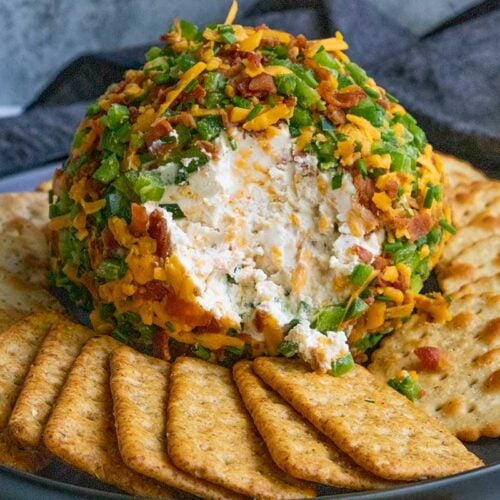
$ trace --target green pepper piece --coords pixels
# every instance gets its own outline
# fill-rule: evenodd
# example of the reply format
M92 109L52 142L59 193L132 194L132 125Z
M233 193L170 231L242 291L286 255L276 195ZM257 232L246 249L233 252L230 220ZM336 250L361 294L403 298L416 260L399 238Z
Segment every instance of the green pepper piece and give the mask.
M368 174L367 166L365 161L363 159L359 159L356 163L356 166L359 172L362 176L362 177L366 177Z
M313 58L318 64L331 70L333 70L332 73L336 76L340 68L338 61L322 47L314 54Z
M308 111L298 106L296 106L290 123L297 127L302 127L312 125L312 117Z
M368 97L361 101L354 107L350 108L349 113L358 116L360 116L366 119L373 125L376 127L382 126L386 113L384 109L380 106L376 104Z
M332 189L338 189L342 187L343 174L337 174L332 177L331 184Z
M354 369L355 365L352 355L349 353L344 356L333 361L331 365L331 369L328 373L334 376L341 376L349 372Z
M145 53L145 58L148 62L162 56L162 51L161 47L153 46Z
M297 78L293 75L288 74L286 75L280 75L274 78L274 81L277 88L277 92L282 95L287 96L291 96L295 94L295 91L297 82Z
M91 117L96 115L100 112L102 111L102 110L98 102L95 102L88 107L86 111L86 117Z
M160 201L163 195L165 189L160 177L158 175L148 172L141 172L133 182L133 189L135 193L139 198L142 204L148 201Z
M408 375L401 380L395 378L388 380L388 385L400 393L407 397L410 401L414 401L420 397L421 392L421 388L419 384L415 381Z
M74 149L79 148L81 145L85 136L86 136L90 129L88 128L78 129L77 131L74 135L74 136L72 140L71 148Z
M119 174L120 168L120 163L117 157L114 153L109 154L105 154L103 159L100 165L93 175L93 178L104 184L107 184L114 180Z
M186 216L185 215L177 203L169 203L165 204L160 204L160 207L163 208L172 214L172 218L175 220L176 219L184 218Z
M337 331L343 320L346 312L344 307L337 305L333 305L321 309L315 314L311 323L311 326L316 329L323 333L330 331Z
M354 343L355 347L361 352L364 352L378 345L378 344L385 334L380 333L371 333L366 335L361 339Z
M221 25L218 29L221 38L224 42L229 44L233 44L236 42L236 38L234 34L234 31L231 25Z
M182 36L186 39L192 41L197 39L198 35L198 30L197 26L185 20L180 20L179 23L181 30Z
M444 218L440 219L439 223L442 228L448 232L453 235L456 234L456 230L454 226L453 226L444 219L442 219Z
M249 100L245 98L238 96L234 96L232 99L232 103L237 107L248 109L252 106L252 102Z
M278 348L278 352L282 355L287 358L290 358L298 354L299 350L299 345L295 342L285 340L283 341L282 341Z
M309 108L311 107L320 101L320 96L316 90L312 88L303 81L297 78L296 83L295 94L297 98L299 104L304 108Z
M107 113L105 117L103 117L103 122L107 128L112 130L116 130L120 128L123 124L127 122L129 118L129 111L127 107L123 105L117 104L112 104Z
M209 141L213 139L219 135L223 127L219 116L207 116L198 120L196 126L198 132L203 139Z
M380 98L380 94L375 90L367 86L364 86L363 89L368 96L374 99L378 99Z
M367 82L368 78L366 73L361 67L356 64L352 62L345 63L345 67L351 76L354 81L361 87Z
M112 257L106 259L102 261L98 267L95 272L98 277L103 279L107 282L117 280L121 278L126 274L127 270L127 266L124 259L116 257Z
M213 92L222 91L226 84L227 80L223 74L216 71L213 71L205 73L204 78L204 87L207 92Z
M210 351L206 348L203 346L199 344L194 344L192 348L191 349L192 353L197 357L206 361L210 360Z
M394 172L412 173L412 165L411 158L405 154L399 151L390 151L389 153L391 157L391 165L390 170Z
M360 297L356 297L350 306L346 314L345 319L346 320L357 318L361 316L367 311L369 307L367 303L362 299Z
M364 285L367 280L371 275L374 269L369 265L363 264L357 264L354 268L350 275L350 279L353 284L357 287Z

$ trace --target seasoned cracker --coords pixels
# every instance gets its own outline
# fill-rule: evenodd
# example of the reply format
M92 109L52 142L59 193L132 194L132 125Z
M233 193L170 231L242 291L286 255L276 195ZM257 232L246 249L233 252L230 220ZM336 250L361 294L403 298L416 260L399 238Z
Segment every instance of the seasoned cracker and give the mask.
M359 490L391 487L396 485L396 483L380 479L361 468L302 417L277 394L264 384L253 372L251 361L240 361L233 368L233 376L246 406L273 459L281 468L292 476L309 481L344 488Z
M443 165L443 168L449 183L452 187L462 183L477 181L483 181L487 179L484 173L468 162L457 158L453 156L442 153L438 153Z
M482 461L471 453L444 427L387 385L379 382L364 368L358 365L351 372L339 377L312 372L305 364L297 360L261 357L254 361L254 371L316 427L361 466L380 477L392 480L412 481L427 478L438 478L472 469L483 465Z
M488 180L486 181L478 181L470 183L459 184L452 192L450 200L453 216L453 222L456 228L462 227L470 223L478 214L487 212L492 216L496 216L500 215L500 181Z
M476 281L467 284L463 286L453 294L453 298L458 298L467 295L472 295L470 294L478 295L486 293L495 294L500 294L500 272L492 276L484 278L484 277Z
M447 294L452 294L468 283L500 273L500 233L476 242L464 250L451 262L437 269L437 276L440 287Z
M11 308L6 309L0 308L0 335L5 330L18 321L27 315L27 313Z
M42 286L47 286L47 273L49 265L49 251L45 233L29 220L18 218L6 224L0 232L0 240L2 243L0 247L0 267L25 281Z
M171 369L167 424L168 440L168 453L176 466L192 474L248 496L264 498L299 498L316 496L313 487L292 478L278 468L271 458L264 443L258 434L246 410L228 369L193 358L183 357L176 360Z
M0 268L0 309L13 309L23 312L27 314L46 310L63 311L62 307L55 297L50 294L45 288L29 283L13 274Z
M28 192L22 192L18 193L8 193L0 194L0 232L4 229L5 225L15 220L20 219L29 220L38 228L44 228L49 221L48 214L49 207L48 202L48 198L46 193Z
M474 441L483 436L500 437L500 295L485 295L480 296L470 295L453 300L450 309L453 319L445 324L427 323L423 317L415 316L398 331L384 339L380 347L373 355L369 370L382 380L392 378L402 369L418 371L420 384L426 393L415 403L429 414L439 420L452 432L462 440ZM439 349L441 361L436 371L426 371L413 351L420 347L435 347Z
M438 264L438 268L444 268L455 259L460 257L460 254L467 248L479 241L494 235L500 235L500 216L493 216L486 213L482 213L467 225L457 230L456 234L448 241L444 249L440 260Z
M40 183L36 186L36 190L37 192L48 193L51 189L52 191L53 184L52 179L48 180L47 180Z
M36 449L23 447L13 440L6 428L0 431L0 464L18 469L27 472L35 473L44 469L50 462L50 455L46 450L40 449Z
M44 339L40 349L30 369L9 420L9 429L14 438L22 445L35 447L41 444L43 431L51 410L61 390L74 361L84 345L96 333L63 317L53 325Z
M167 453L167 438L166 427L168 388L168 380L170 372L170 363L141 354L125 345L113 351L110 360L111 375L110 380L118 441L121 455L127 466L138 472L168 485L205 498L217 499L242 498L228 490L183 472L173 465Z
M0 429L5 429L24 380L44 338L53 324L61 317L54 313L46 312L34 314L23 319L13 325L0 335Z
M122 344L108 336L93 337L88 341L75 361L45 428L44 435L44 443L54 455L100 480L132 494L148 496L162 496L173 498L172 491L153 480L134 472L125 465L119 453L113 416L113 407L109 382L109 354Z

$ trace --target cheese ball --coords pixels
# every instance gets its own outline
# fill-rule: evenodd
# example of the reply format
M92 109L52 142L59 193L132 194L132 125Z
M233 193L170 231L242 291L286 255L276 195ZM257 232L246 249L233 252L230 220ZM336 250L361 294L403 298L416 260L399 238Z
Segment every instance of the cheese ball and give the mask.
M162 39L163 45L149 49L143 68L126 72L122 81L112 86L89 108L75 135L67 162L54 174L50 211L52 265L50 275L53 286L63 289L73 303L89 312L94 327L142 351L168 360L186 354L229 366L239 359L267 355L299 356L319 371L340 375L353 366L353 354L357 361L420 305L435 312L443 305L419 293L453 228L443 199L441 163L412 116L343 52L348 46L339 32L329 39L311 40L264 26L248 27L228 22L199 29L188 21L175 21Z

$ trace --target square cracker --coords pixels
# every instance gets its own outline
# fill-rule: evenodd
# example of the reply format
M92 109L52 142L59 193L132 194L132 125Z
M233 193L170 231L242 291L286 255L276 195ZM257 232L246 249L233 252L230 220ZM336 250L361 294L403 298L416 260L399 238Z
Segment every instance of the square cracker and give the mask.
M44 443L53 454L72 465L97 478L129 493L146 496L174 498L172 491L153 480L134 472L125 465L120 455L115 431L111 393L109 385L109 354L122 344L112 338L107 336L93 338L88 341L75 361L46 426L44 433Z
M49 220L48 214L49 208L48 201L48 197L46 193L36 192L20 192L16 193L8 193L0 194L0 231L3 231L5 225L16 219L23 219L31 221L38 229L45 227Z
M457 291L453 293L453 298L457 298L461 297L465 295L479 295L487 293L494 294L500 294L500 272L489 277L484 277L476 281L467 284L463 286Z
M449 183L452 187L464 182L479 181L486 180L486 176L483 172L476 168L468 162L459 159L453 156L441 153L438 153L442 162L443 168Z
M43 339L49 330L52 324L58 320L59 315L52 313L38 313L21 320L0 334L0 464L6 465L30 472L36 472L42 469L49 461L49 456L44 450L27 447L22 447L14 442L6 426L26 375Z
M500 437L500 295L489 295L464 296L453 300L450 309L453 319L445 324L437 324L427 323L423 317L415 316L400 329L390 336L383 340L381 347L373 354L369 370L383 381L393 377L402 369L417 370L419 375L419 382L426 393L415 403L429 414L442 422L447 428L461 439L469 441L477 440L481 436ZM417 347L437 347L445 361L440 369L433 371L425 371L414 353Z
M50 412L61 390L74 361L79 354L84 344L96 333L92 330L88 329L65 318L61 318L53 325L44 339L40 349L29 371L9 420L9 429L13 437L21 444L25 446L39 446L42 441L43 429L49 417Z
M251 497L282 499L312 497L316 495L313 487L289 476L278 468L271 458L264 443L258 434L246 410L228 369L193 358L183 357L176 360L172 366L171 370L167 425L168 439L168 452L175 465L189 473Z
M437 276L440 287L446 294L452 294L467 284L492 275L500 273L500 234L485 238L474 243L465 249L452 261L446 265L442 266L437 269Z
M167 415L168 383L170 364L165 361L141 354L129 347L123 346L113 352L110 359L111 376L110 381L118 442L122 458L131 469L168 485L205 498L216 499L243 498L226 489L185 473L173 465L167 453L166 419Z
M258 375L316 427L361 466L378 476L393 480L411 481L426 478L438 478L482 466L482 461L470 452L444 427L386 384L379 383L366 369L358 365L350 372L340 377L312 372L305 364L297 360L261 357L254 360L254 369Z
M53 324L60 318L58 314L47 312L34 314L23 319L13 325L0 335L0 429L4 429L7 425L9 418L26 376L43 340Z
M4 309L0 307L0 336L2 332L27 315L27 313L11 308Z
M307 421L302 417L277 394L264 384L253 372L251 361L240 361L233 368L233 376L246 406L274 461L286 472L295 477L309 481L344 488L359 490L381 488L388 488L397 484L376 477L357 465L350 457L338 449L330 440L320 433Z

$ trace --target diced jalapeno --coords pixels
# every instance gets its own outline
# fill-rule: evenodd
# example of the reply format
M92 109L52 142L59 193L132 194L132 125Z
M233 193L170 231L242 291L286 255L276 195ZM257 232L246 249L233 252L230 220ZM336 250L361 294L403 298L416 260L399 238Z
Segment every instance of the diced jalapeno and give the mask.
M185 20L180 20L179 23L181 30L182 36L186 39L191 41L196 39L198 35L198 30L197 26Z
M291 119L291 122L294 126L301 127L312 125L312 117L308 111L298 106L295 106L294 113Z
M207 72L204 76L204 87L207 92L211 92L222 91L226 84L226 79L224 75L216 71Z
M358 116L363 117L376 127L382 126L384 117L386 116L385 110L380 106L374 103L371 99L367 97L361 101L354 107L350 108L349 113Z
M335 305L320 309L314 316L312 321L311 326L316 329L323 333L330 331L337 331L343 320L346 312L344 307Z
M294 75L287 74L289 75L283 75L277 76L274 80L277 88L277 92L282 95L290 96L295 94L297 79Z
M313 57L316 62L322 66L332 70L336 73L338 72L340 68L339 64L327 51L322 48L320 48Z
M194 344L192 348L191 349L192 353L197 357L206 361L208 361L210 357L210 351L203 346L199 344Z
M361 67L356 64L352 62L345 63L345 67L353 79L359 86L363 86L367 82L368 78L366 73Z
M172 218L175 220L176 219L184 218L186 216L185 215L177 203L169 203L165 204L160 204L160 207L163 208L172 214Z
M219 33L221 38L223 42L230 44L232 44L236 42L236 37L235 37L233 28L229 25L221 25L223 26L219 26Z
M108 282L120 279L126 274L127 270L127 266L124 260L118 257L114 257L103 260L99 266L96 270L96 275L101 278Z
M346 314L345 318L346 320L353 319L357 318L361 316L366 312L369 307L365 301L358 297L356 297L350 306Z
M278 352L285 357L289 358L294 356L298 354L299 348L298 343L286 340L285 340L283 341L282 341L278 348Z
M252 102L249 100L245 98L238 96L234 96L232 99L232 103L236 106L242 108L248 109L252 106Z
M117 157L114 153L109 154L105 154L103 159L100 165L93 175L93 178L97 180L102 183L107 184L114 180L119 174L120 168L120 163Z
M332 177L331 184L332 189L338 189L342 187L343 174L337 174Z
M369 265L363 264L357 264L350 275L350 279L353 284L358 287L363 286L373 272L373 268Z
M213 139L219 135L223 127L219 116L208 116L198 120L196 126L197 130L200 135L203 139L208 141Z
M295 94L300 105L305 108L310 108L320 100L320 96L316 90L312 88L303 81L297 78L296 83Z
M356 163L356 166L360 174L364 177L366 177L368 174L367 166L365 161L363 159L359 159Z
M354 345L359 351L364 352L378 345L378 344L385 334L380 333L371 333L366 335L361 339L357 341Z
M388 380L388 385L408 398L409 400L414 401L420 397L421 389L420 385L408 375L400 380L395 378Z
M345 374L354 369L355 365L352 355L349 353L344 356L333 361L331 365L331 369L329 373L334 376L341 376Z
M162 56L162 51L161 47L153 46L145 53L145 57L148 62L153 60L161 56Z
M103 120L105 126L112 130L115 130L121 127L124 123L128 121L129 117L129 111L127 107L123 105L117 104L112 104Z

